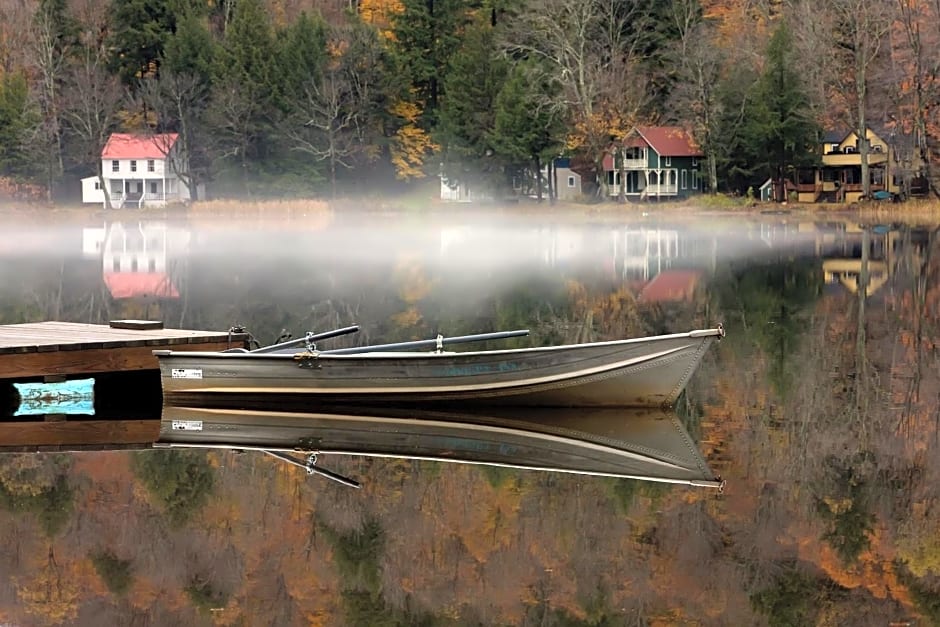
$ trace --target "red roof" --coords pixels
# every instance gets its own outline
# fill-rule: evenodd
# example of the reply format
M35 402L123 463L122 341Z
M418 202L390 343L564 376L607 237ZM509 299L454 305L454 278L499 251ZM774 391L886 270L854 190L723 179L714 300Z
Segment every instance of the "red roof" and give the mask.
M179 293L167 274L159 272L144 273L136 272L105 272L104 277L105 283L114 299L147 296L165 298L179 298Z
M164 159L178 138L178 133L172 133L149 135L140 135L113 133L102 151L102 159Z
M660 156L679 157L700 157L704 156L690 135L682 127L669 126L667 127L637 127L637 131L649 145L653 147Z

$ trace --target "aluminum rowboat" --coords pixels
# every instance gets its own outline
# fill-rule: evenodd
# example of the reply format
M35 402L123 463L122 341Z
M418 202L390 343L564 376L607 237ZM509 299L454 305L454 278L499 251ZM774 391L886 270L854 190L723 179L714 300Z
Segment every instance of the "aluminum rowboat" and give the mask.
M288 352L201 352L154 350L159 362L164 400L170 404L199 403L200 396L236 396L250 402L269 402L277 398L301 397L313 402L348 403L403 403L466 402L475 404L556 407L670 407L676 402L713 341L724 336L724 328L720 327L683 333L613 341L518 349L452 352L387 352L382 350L354 353L295 349Z

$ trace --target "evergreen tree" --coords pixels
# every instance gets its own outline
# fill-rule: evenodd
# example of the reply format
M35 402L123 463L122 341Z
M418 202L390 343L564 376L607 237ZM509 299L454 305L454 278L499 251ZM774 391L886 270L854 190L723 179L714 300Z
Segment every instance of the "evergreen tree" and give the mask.
M112 0L110 8L111 22L111 31L109 39L110 59L109 66L117 73L124 84L130 86L136 86L140 78L157 74L165 43L170 34L175 30L175 15L172 5L164 0Z
M491 178L502 171L494 157L490 136L495 127L496 100L509 72L508 62L496 54L494 29L486 22L476 22L468 31L460 48L454 55L444 85L446 96L442 101L435 138L445 151L444 174L448 180L456 183Z
M423 121L426 129L432 128L436 121L437 111L442 100L447 69L452 56L459 47L464 27L468 22L472 5L460 0L402 0L403 10L393 18L393 32L397 50L403 61L404 67L416 96L417 101L422 108Z
M278 34L276 55L277 59L279 108L288 114L311 85L315 85L322 80L323 70L329 56L327 50L328 26L319 14L312 17L305 12Z
M512 171L522 170L526 179L531 179L533 175L536 181L536 192L538 199L542 200L542 165L561 151L564 127L556 109L539 106L535 103L546 101L537 94L548 92L550 88L537 78L543 73L529 71L533 62L524 62L516 65L496 99L495 125L489 137L497 155L501 155L510 162Z
M275 88L271 80L276 60L274 32L261 0L241 0L236 7L213 64L212 78L213 94L211 109L212 129L216 137L215 152L222 167L227 162L233 162L239 166L240 172L234 176L242 182L245 191L252 192L252 183L259 180L258 166L263 163L271 133L270 111L273 105Z
M759 184L767 175L777 180L778 200L784 200L784 181L792 176L794 168L811 165L816 161L815 150L818 139L818 129L811 115L811 107L792 52L792 38L786 22L781 22L769 42L765 67L754 88L749 113L745 118L745 132L750 148L749 160L760 177L750 180L749 185Z
M201 85L206 89L210 88L212 75L212 64L215 52L215 44L207 27L205 18L194 11L189 11L179 19L176 31L166 39L162 61L162 70L182 75L190 75L198 79Z
M37 112L30 105L28 85L25 75L20 73L7 73L0 76L0 175L20 179L26 178L32 173L29 159L26 151L27 135L36 124L38 120Z

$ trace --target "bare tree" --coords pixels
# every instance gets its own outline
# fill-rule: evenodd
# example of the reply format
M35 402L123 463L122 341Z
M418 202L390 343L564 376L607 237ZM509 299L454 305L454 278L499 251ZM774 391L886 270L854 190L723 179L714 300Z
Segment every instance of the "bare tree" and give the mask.
M593 162L599 178L604 151L608 150L612 138L621 139L635 124L638 113L647 102L645 73L638 70L643 58L642 52L649 36L649 5L636 0L620 3L611 3L598 0L531 0L507 36L503 46L506 54L529 57L545 69L547 80L559 86L558 95L542 104L571 112L573 120L572 139Z
M306 154L328 166L332 197L337 196L337 174L340 169L351 169L362 159L373 157L368 148L367 136L381 134L377 105L390 90L382 71L384 61L382 47L371 30L354 27L333 29L327 49L334 52L326 61L321 75L311 75L290 104L290 112L280 124L280 131L289 141L291 150Z
M247 98L236 82L229 80L213 86L212 106L207 117L216 139L213 143L213 151L220 159L234 159L240 166L244 174L247 174L249 163L249 152L252 140L251 131L259 105L251 99ZM250 194L249 180L246 175L244 179L246 190Z
M62 151L62 120L61 101L63 96L60 90L72 51L72 42L61 34L52 3L40 3L31 24L27 49L34 83L31 93L39 114L38 124L33 128L28 144L37 154L37 161L41 164L48 202L52 200L54 185L64 171Z
M336 177L337 167L352 168L351 157L360 150L359 111L354 102L354 94L350 80L337 66L326 69L321 81L308 84L301 107L284 127L284 132L291 142L291 148L309 155L318 161L325 161L329 168L332 197L337 196Z
M897 106L902 117L910 122L910 129L897 129L902 133L908 130L911 137L908 154L902 155L901 166L905 187L909 187L914 169L923 168L932 192L940 197L940 187L935 183L931 166L932 157L928 139L928 126L931 115L935 115L940 105L940 2L923 0L898 0L898 23L902 36L896 38L892 56L899 73L906 78L908 89L899 89Z
M698 20L697 0L677 0L673 5L673 18L680 36L675 60L678 74L678 83L673 93L674 110L691 113L693 135L705 153L708 171L708 183L711 193L717 193L717 129L721 112L721 103L717 92L725 57L724 51L717 43L713 25Z
M79 152L78 160L86 164L94 163L104 197L106 208L110 208L110 191L106 186L101 169L101 153L116 122L116 116L124 97L118 79L108 71L105 64L106 54L100 39L94 32L85 31L82 36L82 46L76 63L66 77L68 99L64 102L63 117L69 132L74 138Z
M206 148L208 140L203 131L208 102L208 90L203 81L194 74L180 73L162 69L159 78L143 80L137 94L145 108L156 114L158 128L172 128L178 131L176 146L178 158L168 160L173 173L189 188L192 200L198 200L199 187L208 175ZM173 146L161 146L167 155Z
M852 110L861 163L862 192L864 197L870 197L871 185L869 170L868 112L873 66L883 52L883 45L892 22L894 5L883 0L834 0L831 5L835 15L838 36L836 49L844 75L843 85L853 95Z

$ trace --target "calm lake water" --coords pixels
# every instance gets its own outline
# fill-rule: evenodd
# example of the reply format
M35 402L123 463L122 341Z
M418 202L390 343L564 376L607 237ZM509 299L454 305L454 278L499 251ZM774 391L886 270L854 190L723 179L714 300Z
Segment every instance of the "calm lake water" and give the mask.
M531 333L498 346L534 346L687 331L723 323L728 336L710 349L681 401L678 414L706 464L727 482L723 491L640 481L390 458L334 457L328 467L363 482L354 491L259 453L197 450L115 451L0 455L0 535L8 549L0 557L0 619L11 624L256 625L871 625L940 623L940 363L940 259L936 224L876 223L846 216L824 221L794 214L658 217L653 206L648 214L571 216L462 211L452 214L198 215L168 220L0 216L0 324L58 320L97 324L123 318L161 320L169 327L223 331L241 326L263 345L283 336L359 324L359 334L329 341L333 347L525 328ZM127 415L160 414L143 382Z

